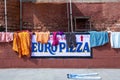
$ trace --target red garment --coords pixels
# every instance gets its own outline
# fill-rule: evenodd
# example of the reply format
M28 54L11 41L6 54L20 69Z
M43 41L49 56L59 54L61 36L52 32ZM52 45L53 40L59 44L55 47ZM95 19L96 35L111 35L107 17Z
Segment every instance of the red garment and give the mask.
M53 41L52 45L55 46L57 46L59 43L59 41L57 37L57 32L53 32Z

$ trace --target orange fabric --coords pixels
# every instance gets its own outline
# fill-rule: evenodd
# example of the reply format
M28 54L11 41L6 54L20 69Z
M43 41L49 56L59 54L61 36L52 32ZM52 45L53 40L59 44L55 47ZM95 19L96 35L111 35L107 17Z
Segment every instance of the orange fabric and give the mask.
M43 32L36 32L35 35L36 33L36 38L37 42L42 42L42 36Z
M13 50L17 52L18 52L17 39L17 33L15 32L13 36Z
M46 44L48 42L50 34L50 32L36 32L36 38L37 42L39 42L43 44Z
M25 56L24 55L29 57L30 55L30 36L29 32L20 32L18 33L14 33L13 46L13 50L19 53L19 57Z

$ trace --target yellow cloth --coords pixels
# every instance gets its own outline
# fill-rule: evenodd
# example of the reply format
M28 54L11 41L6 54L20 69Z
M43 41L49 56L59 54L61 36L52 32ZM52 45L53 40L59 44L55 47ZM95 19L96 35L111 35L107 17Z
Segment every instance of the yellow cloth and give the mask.
M30 36L29 32L25 32L27 31L23 32L17 32L19 33L15 32L14 34L13 45L13 50L19 53L19 57L25 56L24 55L29 57L30 55Z
M17 32L15 32L13 36L13 50L17 52L18 52L17 39Z
M39 42L43 44L49 43L48 42L50 34L50 32L36 32L36 38L37 42Z

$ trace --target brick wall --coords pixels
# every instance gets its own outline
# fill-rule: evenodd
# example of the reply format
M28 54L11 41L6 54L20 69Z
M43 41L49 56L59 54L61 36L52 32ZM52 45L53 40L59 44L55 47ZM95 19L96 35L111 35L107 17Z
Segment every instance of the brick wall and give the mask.
M7 0L7 9L8 23L8 31L15 31L20 29L20 25L19 27L20 23L20 5L19 0Z
M2 0L0 2L0 24L3 25L4 25L4 1Z
M67 13L66 4L56 4L44 3L39 4L29 3L23 3L23 23L26 23L23 25L23 29L30 29L34 30L38 29L41 30L41 27L44 27L51 31L60 30L67 31L67 26L68 28L67 21ZM116 29L115 25L114 24L118 22L120 17L120 11L119 13L120 4L119 2L110 3L110 2L108 3L73 3L73 16L90 16L91 18L92 26L93 24L92 29L103 30L104 30L108 27L112 27L110 28L112 29L119 30L118 28ZM8 1L7 1L8 25L8 30L11 31L19 30L20 16L20 11L19 0L10 0ZM1 4L0 7L1 7L0 12L0 24L4 25L4 0L1 0L0 3Z
M27 24L22 28L31 28L31 25L33 29L40 29L41 31L41 27L45 27L51 31L60 30L67 31L67 26L68 28L67 21L67 4L58 4L42 3L38 4L32 3L24 3L23 6L23 22L27 22ZM119 11L120 7L119 2L111 2L107 3L74 3L72 4L73 8L73 17L78 16L88 16L92 18L90 20L92 24L92 29L99 30L106 30L109 26L111 29L115 29L113 28L112 28L114 24L116 24L117 20L118 22L120 17L120 13ZM27 8L28 6L29 8L29 9Z
M8 31L12 31L19 30L20 16L19 18L20 14L20 11L19 0L6 0L7 6L7 17L8 27ZM0 24L5 27L5 9L4 0L0 0Z
M31 25L33 30L39 29L41 31L43 27L51 31L61 30L63 31L67 31L67 11L66 4L62 3L64 4L44 3L37 4L31 3L24 3L23 6L23 23L25 23L23 27L24 28L22 29L27 28L31 29Z
M94 48L92 50L93 58L25 58L27 57L20 58L18 57L18 53L15 53L12 49L12 43L1 43L0 46L0 66L1 64L0 68L120 68L120 63L119 65L120 59L120 49L114 49L110 47L110 44L107 44L103 46Z
M101 30L106 30L106 28L110 27L111 29L115 29L111 27L115 27L114 24L118 23L118 22L120 19L120 10L119 12L120 6L120 2L114 3L116 2L112 3L108 2L110 3L74 3L73 6L73 16L87 16L91 17L90 21L92 22L92 29Z
M112 49L109 43L103 46L94 48L92 50L93 58L25 58L27 57L22 58L18 58L18 54L13 51L12 48L12 43L0 43L0 68L120 68L120 63L119 65L120 59L120 49ZM23 21L27 23L27 26L25 23L25 27L29 27L29 29L40 29L41 31L41 27L39 26L45 27L51 31L62 30L67 30L67 22L63 22L66 21L66 9L65 4L53 4L52 6L49 4L38 4L28 3L24 3L23 6ZM77 3L73 4L73 16L92 16L91 19L94 25L93 27L100 30L104 30L104 28L101 23L106 23L107 27L110 26L110 27L115 25L110 25L119 22L120 10L119 12L120 7L119 3L88 3L84 4L78 3L80 4ZM13 23L12 22L17 21L16 23L20 24L19 23L17 20L15 20L15 16L9 16L8 18L9 24L7 25L11 25L15 24ZM12 19L10 23L9 18L12 17L13 19L13 21L12 21ZM18 14L15 12L13 12L13 14ZM12 14L12 11L9 12ZM11 11L11 8L7 8L10 9ZM13 0L9 0L11 1ZM29 22L29 26L28 24Z

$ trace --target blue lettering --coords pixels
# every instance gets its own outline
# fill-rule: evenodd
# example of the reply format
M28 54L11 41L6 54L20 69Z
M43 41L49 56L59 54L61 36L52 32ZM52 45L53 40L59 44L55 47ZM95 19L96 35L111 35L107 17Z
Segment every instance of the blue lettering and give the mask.
M77 42L77 50L75 51L80 52L82 52L81 45L82 47L82 42Z
M54 55L56 54L52 52L51 49L52 45L49 43L47 44L45 44L45 51L43 52L50 52L50 54Z
M32 52L37 52L37 48L38 49L37 43L32 43Z
M46 44L45 45L44 50L45 48L44 52L46 52L50 51L50 46L51 48L50 44L51 45L50 43Z
M63 49L65 49L65 43L61 42L59 45L59 52L62 52Z
M88 51L86 52L90 52L90 51L89 47L88 42L86 42L84 47L83 52Z
M66 52L69 52L69 47L67 45L66 50Z
M56 52L57 50L57 46L51 46L52 50L52 52Z
M75 47L70 47L70 52L75 52L76 51Z
M70 53L75 52L79 52L77 53L86 52L90 52L90 48L88 42L84 42L86 43L84 45L83 42L77 42L77 47L75 48L73 47L69 48L66 43L62 42L59 42L61 43L57 46L52 46L52 44L51 43L45 44L38 43L36 42L32 42L32 52L49 52L51 55L55 55L55 52L60 51L58 52L63 52L65 49L65 53L68 52L72 52Z
M38 50L39 52L43 52L43 44L38 43Z

